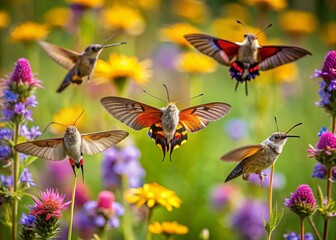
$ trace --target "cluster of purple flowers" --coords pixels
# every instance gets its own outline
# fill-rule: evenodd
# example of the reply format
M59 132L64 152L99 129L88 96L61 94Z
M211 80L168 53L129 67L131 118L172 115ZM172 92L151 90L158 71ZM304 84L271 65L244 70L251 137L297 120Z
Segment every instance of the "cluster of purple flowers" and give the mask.
M121 186L121 179L123 175L127 177L129 187L134 188L138 187L142 185L142 179L145 175L145 172L138 160L140 157L140 152L136 146L131 145L120 149L113 147L110 148L104 152L104 157L102 165L103 182L106 189L111 189L116 188Z
M284 236L283 236L285 240L299 240L301 239L300 235L295 233L296 232L292 232L284 234ZM313 233L306 233L304 236L304 240L314 240L314 238L312 234Z

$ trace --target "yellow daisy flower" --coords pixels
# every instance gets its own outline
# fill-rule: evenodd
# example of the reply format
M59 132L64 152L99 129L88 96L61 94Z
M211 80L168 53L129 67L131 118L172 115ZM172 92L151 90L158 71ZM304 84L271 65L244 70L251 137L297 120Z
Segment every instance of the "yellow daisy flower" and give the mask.
M28 42L40 40L45 38L49 32L48 26L45 24L40 24L32 22L25 22L15 27L10 33L11 40L14 42Z
M183 46L187 46L191 47L191 44L183 37L185 34L194 33L200 33L201 31L197 28L189 24L185 23L177 23L161 29L159 33L160 35L161 40L166 41L167 41L179 44Z
M175 192L168 189L156 183L152 183L150 184L146 184L142 187L136 188L130 188L125 192L124 197L129 203L134 204L139 208L146 204L147 208L152 208L159 205L165 207L168 211L172 211L173 207L178 208L180 207L181 201L175 193Z
M52 26L57 27L61 27L59 28L65 27L68 21L70 16L70 12L68 8L58 7L57 8L53 8L49 10L44 14L44 18L46 22Z
M104 0L67 0L68 3L71 4L79 5L87 8L97 8L101 7L104 3Z
M150 60L146 60L140 61L135 57L129 57L124 55L114 54L110 54L108 62L104 60L98 59L94 74L95 74L96 82L103 83L112 81L112 82L116 81L120 79L126 79L130 78L134 80L138 83L143 84L148 81L151 76L151 72L150 68L152 64Z
M77 124L75 124L77 128L81 128L83 124L83 116L79 117L80 115L84 110L81 106L70 106L72 107L67 107L62 109L53 116L53 122L55 122L66 126L70 126L74 124L75 120ZM56 124L52 124L50 127L52 132L59 134L64 134L65 130L64 126L63 126Z
M145 22L143 17L137 9L125 6L118 5L114 5L102 11L101 18L101 25L108 29L120 29L124 31L128 34L135 36L140 35L145 29Z
M10 22L10 18L8 13L4 11L0 10L0 29L6 28L9 24Z
M310 12L305 11L291 10L287 11L280 15L279 20L280 25L283 30L284 31L290 34L307 34L312 33L316 30L318 25L318 21L315 15Z
M181 54L178 58L177 63L177 68L180 72L181 71L194 74L203 73L208 73L213 72L217 69L217 65L215 61L211 58L205 55L194 52L186 52Z
M155 234L160 234L169 236L172 235L183 235L188 233L188 227L178 224L176 221L172 222L164 222L160 223L156 221L148 226L148 229L150 233Z
M248 5L255 6L259 6L263 8L267 8L272 9L276 11L279 11L285 9L287 6L287 0L245 0L245 1Z
M188 19L196 23L200 23L204 22L208 19L209 11L208 7L207 6L204 1L198 0L176 0L172 1L172 10L175 15Z

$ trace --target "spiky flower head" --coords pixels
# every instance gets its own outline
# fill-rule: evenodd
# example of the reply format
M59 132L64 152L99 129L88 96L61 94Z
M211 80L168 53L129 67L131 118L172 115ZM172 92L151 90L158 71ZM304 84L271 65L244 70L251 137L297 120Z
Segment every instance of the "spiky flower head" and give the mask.
M46 189L46 191L44 192L40 192L40 194L38 198L33 196L34 201L34 205L32 206L31 207L30 214L34 216L43 216L43 217L47 222L51 217L59 218L62 216L61 213L70 203L70 201L65 203L63 203L65 196L66 195L59 194L57 188L56 190L52 189Z
M297 189L295 193L291 193L291 195L289 199L285 199L285 205L288 207L302 218L304 218L314 214L316 210L317 206L316 204L316 200L312 191L312 190L309 185L303 184L297 188Z
M39 84L41 81L34 78L30 64L28 60L24 58L19 58L15 66L14 70L10 76L10 82L15 82L18 84L20 83L27 84L30 86L36 86L41 87L41 85Z
M328 82L333 80L336 79L336 51L330 51L326 54L323 65L321 70L316 70L314 75L312 76L315 77L320 77L324 79L324 81Z

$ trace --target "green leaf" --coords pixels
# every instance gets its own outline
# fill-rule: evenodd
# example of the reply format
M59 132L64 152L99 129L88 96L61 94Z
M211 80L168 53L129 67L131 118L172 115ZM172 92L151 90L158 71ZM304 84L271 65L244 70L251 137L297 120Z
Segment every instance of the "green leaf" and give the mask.
M321 187L318 185L317 189L320 202L322 204L325 198L322 191Z
M265 229L269 234L277 227L280 222L282 218L284 213L284 209L282 207L279 211L277 205L277 202L276 202L272 210L272 213L271 213L269 222L266 222L264 218L263 219Z

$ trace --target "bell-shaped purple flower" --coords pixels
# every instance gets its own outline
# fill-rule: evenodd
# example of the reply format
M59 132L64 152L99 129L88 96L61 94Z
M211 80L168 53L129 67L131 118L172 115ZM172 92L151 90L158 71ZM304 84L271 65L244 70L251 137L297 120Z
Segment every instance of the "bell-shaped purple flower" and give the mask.
M316 200L312 191L309 185L303 184L298 187L295 193L291 193L291 195L289 199L285 199L285 205L288 207L302 218L312 215L315 213L317 207L316 202Z

